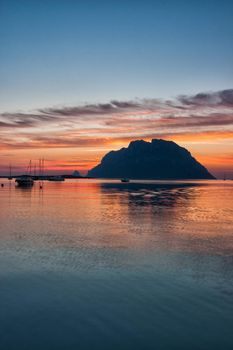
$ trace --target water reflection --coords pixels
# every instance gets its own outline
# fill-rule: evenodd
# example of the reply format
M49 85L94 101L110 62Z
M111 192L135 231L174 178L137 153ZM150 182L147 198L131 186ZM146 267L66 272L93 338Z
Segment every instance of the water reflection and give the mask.
M122 198L122 194L126 195L130 206L133 205L145 206L149 205L170 207L174 206L179 202L184 201L188 201L196 193L191 190L197 187L202 186L202 184L195 183L191 183L161 184L149 184L131 183L127 184L113 183L103 183L99 185L104 195L105 194L110 191L117 197Z
M21 191L23 193L31 193L35 188L27 186L21 186L15 185L16 192L17 191Z
M114 181L110 182L104 181L68 181L61 184L45 183L41 191L36 183L33 188L17 188L7 189L6 185L2 191L3 199L0 204L0 221L5 228L0 235L13 241L19 237L25 237L25 242L52 248L79 249L100 249L104 248L121 249L154 250L158 251L218 253L225 254L233 249L232 234L232 200L230 189L217 183L213 185L198 183L133 183L124 184ZM217 194L219 201L215 200Z
M145 349L213 349L232 349L232 315L233 274L232 265L233 240L232 227L233 209L232 186L219 183L138 183L122 184L115 181L77 181L58 184L45 182L43 192L36 183L32 189L22 189L6 186L1 190L0 213L0 303L0 349L24 348L31 349Z

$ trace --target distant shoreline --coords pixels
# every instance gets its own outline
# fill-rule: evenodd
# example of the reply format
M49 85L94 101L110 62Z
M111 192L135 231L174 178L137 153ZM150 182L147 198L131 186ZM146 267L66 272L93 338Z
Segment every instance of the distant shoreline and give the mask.
M206 179L201 179L193 178L195 179L185 178L132 178L129 180L134 181L207 181L212 180L210 181L219 180L225 180L220 178ZM121 180L121 178L117 178L99 177L76 177L59 175L59 176L63 177L68 180L70 179L83 180L87 179L100 180ZM41 176L39 179L35 176L36 177L32 176L33 177L35 181L39 181L43 180L46 181L50 178L58 176L58 175L49 175L42 178ZM12 179L10 180L13 180L23 175L18 175L16 176L12 176ZM8 179L9 176L0 176L1 179ZM231 179L225 179L226 180L233 180Z

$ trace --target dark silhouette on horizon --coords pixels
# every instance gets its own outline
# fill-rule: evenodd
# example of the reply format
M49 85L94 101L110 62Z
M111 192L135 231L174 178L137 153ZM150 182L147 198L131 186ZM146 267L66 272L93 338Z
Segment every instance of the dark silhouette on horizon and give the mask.
M99 178L119 178L142 179L214 179L214 176L201 164L193 157L189 151L172 141L167 141L160 139L153 139L150 143L143 140L132 141L127 148L123 148L117 151L112 151L108 153L102 158L101 163L88 172L88 176Z

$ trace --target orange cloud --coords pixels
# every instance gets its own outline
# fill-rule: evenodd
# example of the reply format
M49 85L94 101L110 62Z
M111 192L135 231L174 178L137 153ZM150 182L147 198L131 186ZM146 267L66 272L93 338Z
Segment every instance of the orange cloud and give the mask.
M86 171L98 163L103 155L110 150L125 147L130 141L138 139L150 140L154 138L160 138L172 140L187 148L208 167L222 170L231 167L231 160L233 137L233 90L224 90L212 93L202 93L192 96L183 95L172 101L166 101L155 99L144 99L132 101L113 101L103 104L89 104L82 106L40 109L32 113L1 113L0 118L0 172L6 172L9 162L14 163L16 169L20 172L30 159L36 160L42 157L46 157L47 169L51 171L69 171L75 168L79 170Z

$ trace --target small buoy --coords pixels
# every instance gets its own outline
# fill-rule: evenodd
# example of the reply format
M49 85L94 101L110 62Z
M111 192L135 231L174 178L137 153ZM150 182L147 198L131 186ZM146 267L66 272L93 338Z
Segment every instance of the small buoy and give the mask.
M4 185L5 184L1 183L1 187L4 187Z
M43 189L43 186L41 184L39 188L42 189Z

